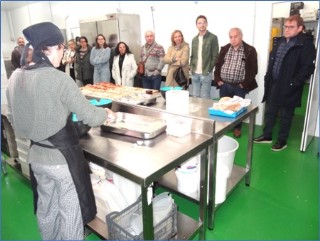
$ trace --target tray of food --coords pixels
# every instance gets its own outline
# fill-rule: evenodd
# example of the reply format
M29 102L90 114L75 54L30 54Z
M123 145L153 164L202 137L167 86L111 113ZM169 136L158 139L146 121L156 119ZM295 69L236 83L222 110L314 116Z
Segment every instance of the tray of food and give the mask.
M243 107L236 111L226 110L219 110L211 108L208 109L208 111L210 115L214 115L228 117L234 118L241 114L242 113L246 111L247 111L247 107Z
M110 132L130 136L139 138L144 139L151 139L157 136L166 130L166 122L163 120L158 118L141 115L134 114L121 112L116 112L116 118L112 122L106 121L102 126L101 124L101 129Z
M234 118L238 116L242 113L246 111L247 111L247 107L251 104L251 100L242 98L237 96L232 97L234 98L227 97L223 97L218 101L220 102L214 103L212 107L208 108L208 112L210 115L214 115L228 117Z
M157 90L139 88L135 87L121 86L106 82L101 82L103 83L99 83L92 85L87 85L81 88L82 93L87 97L92 98L103 98L126 103L133 104L148 105L156 102L156 99L161 96L159 91Z

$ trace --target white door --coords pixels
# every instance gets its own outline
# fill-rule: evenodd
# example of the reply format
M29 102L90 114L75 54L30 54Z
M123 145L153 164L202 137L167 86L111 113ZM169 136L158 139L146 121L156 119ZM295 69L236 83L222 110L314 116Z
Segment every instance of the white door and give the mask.
M317 54L315 66L316 66L313 76L311 76L310 86L308 96L306 112L303 131L301 140L300 151L305 151L315 135L315 132L317 128L317 121L319 109L319 45L319 26L318 26L316 41Z

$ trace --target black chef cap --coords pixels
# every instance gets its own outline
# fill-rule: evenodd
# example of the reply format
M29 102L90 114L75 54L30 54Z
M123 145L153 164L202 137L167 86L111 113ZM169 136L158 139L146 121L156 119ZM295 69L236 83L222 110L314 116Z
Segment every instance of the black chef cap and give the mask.
M44 61L51 65L52 65L48 58L44 55L42 51L45 47L49 47L62 44L64 42L64 38L60 30L57 26L50 22L44 22L32 25L23 30L24 35L28 41L28 42L24 49L23 53L21 57L21 65L25 65L27 63L26 58L28 50L30 44L33 48L33 52L32 61L36 63L40 63Z
M23 30L23 33L28 41L32 46L35 50L41 49L41 50L45 47L53 46L61 44L65 41L62 34L60 30L57 26L50 22L43 22L41 23L35 24L30 26Z

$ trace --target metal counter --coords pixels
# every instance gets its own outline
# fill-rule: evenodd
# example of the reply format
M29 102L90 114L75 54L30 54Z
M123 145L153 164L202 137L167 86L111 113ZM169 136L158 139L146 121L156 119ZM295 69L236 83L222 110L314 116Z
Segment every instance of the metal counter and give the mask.
M216 164L218 139L224 135L227 131L231 130L240 123L247 119L249 122L246 162L246 166L245 168L235 165L233 167L231 177L228 179L227 190L228 195L244 177L246 186L250 186L250 181L252 158L253 137L255 121L255 116L258 110L257 106L250 105L246 111L235 118L231 118L211 115L208 114L208 108L213 106L214 100L190 97L189 100L189 112L185 116L211 121L215 121L215 131L213 139L213 144L211 149L209 149L209 190L208 196L209 200L208 205L208 225L209 229L213 229L214 225L215 194ZM169 173L160 180L160 184L167 187L173 191L177 192L177 184L174 178L172 178L173 173ZM166 112L166 102L162 97L157 99L157 103L151 106L144 108L149 108L160 111ZM197 199L192 201L198 201Z
M201 153L200 187L200 201L199 205L200 213L200 220L199 224L189 222L191 219L179 213L178 218L178 232L177 239L187 239L193 237L198 230L200 233L200 239L205 240L205 231L207 227L207 202L208 160L208 154L212 148L214 128L214 122L192 118L192 133L180 138L168 135L164 132L153 139L142 141L137 138L106 132L98 128L92 128L87 136L80 139L80 144L89 160L131 180L141 186L143 213L143 221L144 239L149 240L154 239L153 228L153 214L150 196L150 186L164 175L194 155ZM142 107L113 102L112 111L118 111L137 114L167 118L170 114ZM196 230L187 230L192 226ZM185 225L188 223L193 225Z

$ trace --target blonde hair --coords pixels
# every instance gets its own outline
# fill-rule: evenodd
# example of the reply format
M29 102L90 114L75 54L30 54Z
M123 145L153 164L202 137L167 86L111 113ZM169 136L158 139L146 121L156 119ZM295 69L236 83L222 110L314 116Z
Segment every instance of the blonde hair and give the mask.
M179 30L174 30L172 34L171 35L171 41L173 46L175 46L176 45L174 41L174 36L176 33L180 33L182 37L182 42L184 42L184 37L181 31Z

